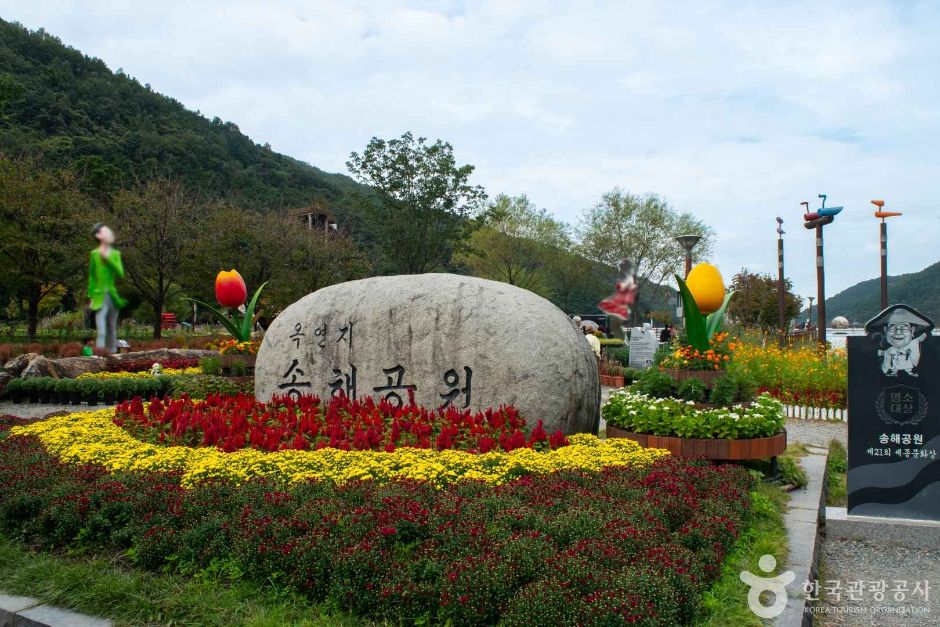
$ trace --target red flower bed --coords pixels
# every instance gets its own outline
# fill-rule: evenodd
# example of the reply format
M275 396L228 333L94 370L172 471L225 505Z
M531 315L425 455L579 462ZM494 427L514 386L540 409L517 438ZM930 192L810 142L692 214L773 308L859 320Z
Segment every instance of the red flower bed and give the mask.
M111 372L140 372L150 370L154 363L159 363L163 369L182 369L195 367L199 366L199 358L168 358L158 360L144 359L110 360L107 365L107 370Z
M569 443L560 430L548 435L540 422L527 434L525 421L512 406L476 412L458 410L452 406L436 411L420 407L411 401L401 407L369 397L363 400L351 400L344 396L332 397L326 404L317 397L279 397L266 404L244 394L233 396L210 395L204 400L195 401L187 397L167 401L153 400L146 410L139 398L117 405L114 422L142 440L176 445L214 446L228 452L248 447L265 451L289 449L319 449L327 447L349 450L393 451L402 446L482 452L523 448L557 448Z
M766 393L786 404L798 406L829 408L846 408L846 393L841 391L797 390L791 390L776 388L760 387L757 394Z
M645 468L525 476L498 487L468 480L439 489L419 481L355 481L339 486L329 482L307 482L284 489L259 479L238 486L215 480L184 490L174 474L110 474L101 467L66 465L47 455L36 438L16 437L0 440L0 531L42 550L117 551L145 568L193 573L224 563L246 581L285 592L292 590L382 624L518 625L678 625L691 623L703 594L720 574L725 556L752 518L749 493L755 482L741 467L667 458Z

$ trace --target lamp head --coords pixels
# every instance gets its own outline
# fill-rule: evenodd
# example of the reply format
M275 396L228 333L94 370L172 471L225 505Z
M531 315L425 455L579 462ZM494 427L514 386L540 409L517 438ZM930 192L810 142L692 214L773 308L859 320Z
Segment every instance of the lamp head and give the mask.
M871 200L870 203L880 208L884 208L885 201L883 200Z
M674 239L684 248L686 252L690 253L694 247L701 239L701 235L688 234L684 235L676 236Z

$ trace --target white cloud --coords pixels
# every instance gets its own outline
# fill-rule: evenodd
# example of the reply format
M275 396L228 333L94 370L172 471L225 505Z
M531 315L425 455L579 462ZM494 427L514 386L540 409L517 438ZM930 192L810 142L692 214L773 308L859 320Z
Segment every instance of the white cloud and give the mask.
M349 151L361 149L372 135L395 136L406 130L453 143L459 159L477 165L477 180L491 192L523 193L569 222L615 184L637 192L654 191L713 225L718 233L716 259L728 276L741 267L770 272L775 266L774 215L786 219L788 271L802 295L816 293L811 234L801 227L799 203L823 191L847 209L827 231L827 282L829 294L877 274L877 225L867 201L878 196L906 214L891 224L891 272L915 271L937 260L938 213L933 201L940 168L934 152L940 141L940 81L938 76L940 9L935 3L875 1L821 3L671 2L415 1L359 1L69 2L0 0L4 16L47 31L212 117L234 121L255 140L329 170L342 171Z

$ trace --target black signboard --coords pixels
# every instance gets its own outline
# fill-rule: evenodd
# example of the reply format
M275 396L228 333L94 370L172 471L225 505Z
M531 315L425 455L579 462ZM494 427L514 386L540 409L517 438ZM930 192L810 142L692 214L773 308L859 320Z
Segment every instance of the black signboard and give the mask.
M848 510L849 514L899 518L940 520L940 337L932 336L933 322L907 305L892 305L865 325L866 335L847 338L848 360L849 454L848 487Z

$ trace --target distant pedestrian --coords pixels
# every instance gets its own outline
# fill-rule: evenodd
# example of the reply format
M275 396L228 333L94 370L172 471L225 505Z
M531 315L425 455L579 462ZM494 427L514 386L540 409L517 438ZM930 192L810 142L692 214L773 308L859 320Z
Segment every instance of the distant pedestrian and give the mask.
M672 324L667 323L661 331L659 341L662 343L669 343L672 338Z
M584 327L583 331L584 331L586 340L598 359L600 358L601 354L601 346L599 338L587 327Z

